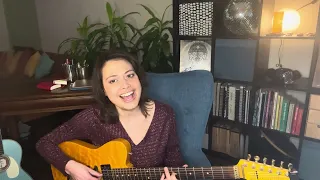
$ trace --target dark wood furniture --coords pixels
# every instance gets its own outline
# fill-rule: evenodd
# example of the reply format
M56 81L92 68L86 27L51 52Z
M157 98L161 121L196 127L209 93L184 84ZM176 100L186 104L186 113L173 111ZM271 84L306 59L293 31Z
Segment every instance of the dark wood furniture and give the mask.
M252 155L254 152L263 156L267 156L269 160L274 157L278 162L282 160L286 162L293 162L295 168L299 169L301 155L303 144L310 141L320 142L320 129L316 118L310 119L310 110L316 106L316 101L319 105L319 94L320 80L319 76L320 68L319 58L320 28L320 24L319 3L311 4L309 0L298 2L302 4L292 4L288 1L271 0L255 1L260 3L256 10L258 19L258 26L256 32L239 35L231 32L224 23L224 10L230 2L236 2L233 0L208 0L204 1L196 0L192 1L188 0L173 1L173 28L174 32L173 43L173 48L175 59L181 60L184 46L187 42L198 41L206 42L211 45L211 70L214 76L214 81L227 84L241 85L251 88L249 112L248 122L243 123L233 118L217 116L214 112L208 123L208 152L214 152L212 142L217 142L218 136L212 134L212 129L217 128L224 129L250 136L249 151ZM252 123L255 115L257 98L255 96L260 89L270 89L281 92L287 95L291 95L303 105L304 109L303 113L300 133L297 135L265 127L260 121L259 125ZM272 21L273 13L283 8L292 8L301 6L306 4L304 11L299 11L301 18L301 25L292 35L284 36L278 36L266 35L272 32ZM284 67L291 68L305 73L301 78L291 85L285 86L272 83L266 83L265 73L269 68L273 68L277 64L278 58ZM273 137L272 140L279 141L281 145L285 147L282 142L290 142L291 145L295 143L293 158L283 154L271 147L274 151L266 152L261 152L260 149L267 149L261 143L266 139L261 137L262 131ZM249 49L249 42L253 42L253 58L243 57L249 53L241 49ZM308 36L305 32L310 32L315 34L315 36ZM241 75L251 72L250 78ZM320 113L320 105L315 109ZM221 62L225 62L223 67ZM208 19L206 22L202 19ZM229 156L232 160L235 158ZM217 104L216 98L214 103ZM266 146L271 143L267 142ZM257 141L250 141L253 139ZM303 36L299 35L300 32ZM242 48L247 45L248 47Z
M19 83L15 83L9 84L5 86L0 88L0 110L1 126L7 128L9 137L17 141L19 138L18 122L25 117L34 117L44 115L51 113L62 111L72 110L83 109L91 105L94 101L91 95L91 91L71 91L66 87L62 89L57 89L53 91L47 91L41 90L36 88L36 83Z

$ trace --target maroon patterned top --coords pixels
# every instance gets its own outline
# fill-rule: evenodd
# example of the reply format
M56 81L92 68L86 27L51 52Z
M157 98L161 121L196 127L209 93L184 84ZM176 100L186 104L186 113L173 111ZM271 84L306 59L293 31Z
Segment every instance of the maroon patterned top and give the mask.
M172 167L182 167L184 163L181 156L175 126L175 116L172 108L165 104L155 101L155 110L153 119L145 137L138 145L135 145L130 138L119 121L117 124L104 124L99 121L99 111L97 108L93 107L86 109L76 115L70 120L40 139L36 145L37 150L49 163L53 165L65 175L65 165L70 159L58 148L58 144L72 139L90 140L94 145L98 146L102 145L111 140L118 138L123 138L129 141L131 145L131 153L130 160L133 165L138 168L161 167L165 166Z

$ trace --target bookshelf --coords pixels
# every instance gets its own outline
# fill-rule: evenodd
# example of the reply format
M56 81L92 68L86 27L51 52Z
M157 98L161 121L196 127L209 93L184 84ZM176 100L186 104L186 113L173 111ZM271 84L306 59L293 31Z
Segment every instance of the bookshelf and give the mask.
M273 27L272 23L274 12L284 8L296 8L309 3L310 0L293 2L289 0L246 0L253 3L251 7L253 16L249 20L253 28L248 30L248 26L235 26L226 18L224 10L230 8L230 2L244 2L245 0L178 0L173 2L173 49L175 59L180 60L180 72L191 70L186 64L187 59L195 61L200 60L205 61L210 60L210 66L207 61L202 64L194 65L193 69L203 69L211 71L215 80L214 103L207 127L208 141L208 147L204 152L218 156L222 153L224 159L227 155L232 160L242 158L248 153L268 158L268 162L272 159L276 159L276 164L285 161L285 165L293 162L294 168L299 169L300 158L303 140L320 142L320 120L315 119L320 115L320 61L318 61L320 34L320 23L319 12L320 2L306 6L298 11L300 15L300 25L292 34L288 33L280 35L270 34ZM272 76L270 68L277 69L277 64L282 64L283 68L298 71L301 76L287 85L271 81ZM238 144L234 144L230 139L239 139ZM222 141L223 151L216 143ZM239 154L230 151L239 148ZM191 51L193 45L197 47ZM230 16L232 11L228 11Z

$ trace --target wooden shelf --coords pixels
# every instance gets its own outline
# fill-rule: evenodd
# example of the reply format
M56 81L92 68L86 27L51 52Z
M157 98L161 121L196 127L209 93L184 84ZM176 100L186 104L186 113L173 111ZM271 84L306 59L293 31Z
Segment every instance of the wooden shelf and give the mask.
M207 40L205 41L210 40L213 38L210 36L183 36L179 35L178 38L178 40L200 40L198 41L203 40Z
M254 84L259 87L262 88L270 88L277 89L288 90L303 91L307 92L308 90L308 78L299 78L294 84L284 85L273 84L273 83L262 80L257 80Z
M252 85L253 82L247 81L236 80L228 79L218 78L214 78L215 82L221 81L222 82L227 82L236 84L251 85Z
M320 139L317 139L309 137L304 136L304 138L303 136L304 140L306 140L314 142L320 143Z
M309 92L312 94L315 94L320 95L320 88L312 87L314 88L311 88Z
M284 135L288 137L294 137L298 138L301 136L292 134L285 132L284 132L277 130L267 128L261 127L260 126L261 129L266 131L271 132L278 133L280 135Z
M297 35L289 36L283 36L271 35L269 36L261 36L258 38L263 39L291 39L310 40L315 39L315 37L313 36L295 36Z

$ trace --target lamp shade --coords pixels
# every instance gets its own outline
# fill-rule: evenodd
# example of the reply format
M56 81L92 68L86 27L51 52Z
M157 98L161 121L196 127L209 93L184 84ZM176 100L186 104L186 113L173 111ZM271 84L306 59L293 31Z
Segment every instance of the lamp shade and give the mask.
M299 27L300 23L300 15L297 10L291 9L283 9L274 13L272 24L273 22L272 32L275 33L289 33L294 31Z

